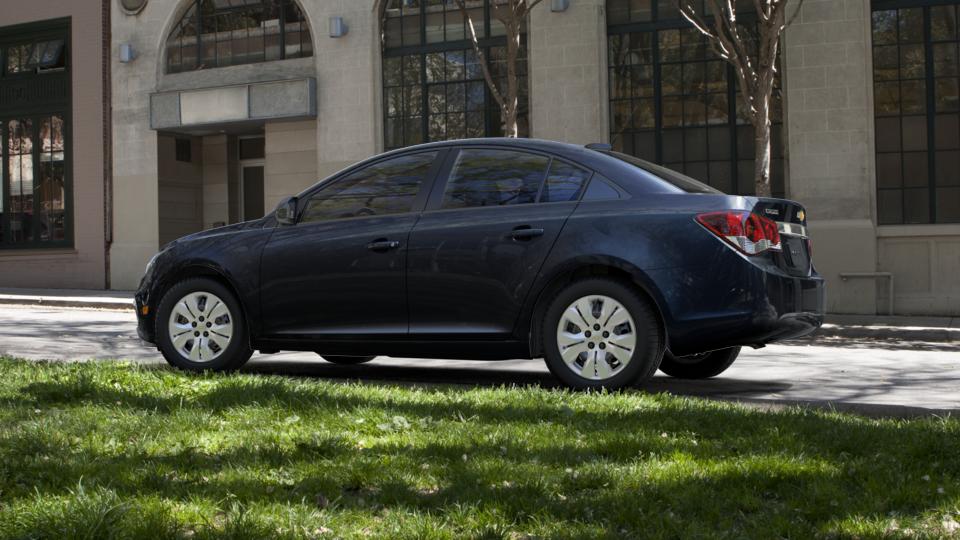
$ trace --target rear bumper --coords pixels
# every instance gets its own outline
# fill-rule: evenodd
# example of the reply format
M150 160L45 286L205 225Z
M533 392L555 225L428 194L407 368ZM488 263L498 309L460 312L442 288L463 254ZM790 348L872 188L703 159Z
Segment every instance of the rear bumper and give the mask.
M817 330L824 321L825 297L824 280L815 273L806 277L791 276L774 267L766 267L741 259L732 271L717 270L704 277L701 270L680 280L681 286L668 288L672 298L666 298L671 309L667 318L668 342L671 352L678 355L693 354L735 346L761 346L772 342L806 336ZM677 283L677 271L673 269L672 283Z

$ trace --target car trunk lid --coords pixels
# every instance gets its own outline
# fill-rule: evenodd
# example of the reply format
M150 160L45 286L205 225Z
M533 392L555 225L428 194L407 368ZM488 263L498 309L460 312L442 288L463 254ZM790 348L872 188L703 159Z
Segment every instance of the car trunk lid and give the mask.
M808 276L812 269L812 247L807 230L806 213L804 207L796 202L780 199L760 198L754 207L753 212L776 222L780 233L782 250L773 254L776 265L791 275L802 276Z

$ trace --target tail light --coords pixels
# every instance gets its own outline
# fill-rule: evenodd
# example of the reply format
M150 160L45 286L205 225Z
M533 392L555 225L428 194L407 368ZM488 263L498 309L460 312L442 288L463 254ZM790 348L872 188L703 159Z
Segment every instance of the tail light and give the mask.
M756 255L768 250L781 251L781 241L777 223L769 218L747 211L733 210L728 211L699 214L695 220L708 230L741 252L747 255Z

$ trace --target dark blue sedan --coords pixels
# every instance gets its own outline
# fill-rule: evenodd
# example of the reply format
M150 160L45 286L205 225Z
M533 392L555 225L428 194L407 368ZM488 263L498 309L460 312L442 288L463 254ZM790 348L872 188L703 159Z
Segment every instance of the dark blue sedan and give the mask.
M314 351L333 363L359 364L380 356L495 360L544 357L551 372L568 386L618 388L647 381L658 369L676 377L703 378L719 374L734 362L741 346L756 346L812 333L823 321L824 283L813 267L804 208L792 201L726 195L679 173L594 145L586 147L536 140L481 139L428 144L383 154L349 168L288 199L262 219L198 233L168 244L150 263L135 298L141 338L156 345L171 365L188 370L234 370L242 366L255 350L268 354L283 350Z

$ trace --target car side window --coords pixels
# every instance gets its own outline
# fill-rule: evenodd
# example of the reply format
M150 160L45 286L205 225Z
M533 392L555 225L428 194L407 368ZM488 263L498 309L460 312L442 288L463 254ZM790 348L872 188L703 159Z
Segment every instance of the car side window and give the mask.
M411 211L415 199L437 155L436 151L397 157L368 166L356 171L313 195L306 204L300 222L305 223L366 216L377 216L406 213Z
M609 200L621 199L620 192L615 188L603 177L598 173L593 176L582 199L584 201Z
M534 203L546 175L550 159L544 156L518 151L495 149L463 149L459 153L446 185L441 206L444 209L510 205Z
M582 189L593 173L554 158L540 197L540 202L569 202L579 200Z

